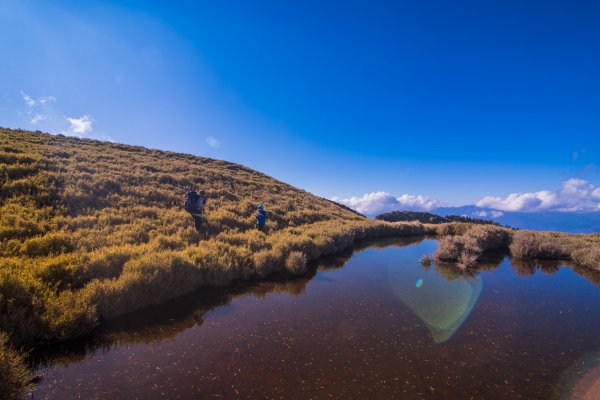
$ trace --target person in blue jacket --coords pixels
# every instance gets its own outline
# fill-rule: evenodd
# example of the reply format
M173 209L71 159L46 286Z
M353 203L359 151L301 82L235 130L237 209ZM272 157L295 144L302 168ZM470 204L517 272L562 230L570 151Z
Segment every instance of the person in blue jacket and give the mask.
M256 228L259 230L264 231L266 223L267 215L267 214L262 204L258 204L258 209L256 215Z

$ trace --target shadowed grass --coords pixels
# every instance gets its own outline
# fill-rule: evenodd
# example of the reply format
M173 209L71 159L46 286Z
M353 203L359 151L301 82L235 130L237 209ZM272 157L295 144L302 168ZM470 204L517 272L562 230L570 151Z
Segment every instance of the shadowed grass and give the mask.
M17 352L9 346L7 337L4 333L0 332L0 398L6 400L15 400L24 398L31 388L32 378L29 371L24 362L24 355Z

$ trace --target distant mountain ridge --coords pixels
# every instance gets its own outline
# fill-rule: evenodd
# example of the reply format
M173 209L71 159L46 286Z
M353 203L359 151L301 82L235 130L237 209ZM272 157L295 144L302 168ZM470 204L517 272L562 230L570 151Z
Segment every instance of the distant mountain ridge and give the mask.
M455 215L463 215L469 217L490 219L502 225L506 225L514 228L525 229L549 231L558 231L570 233L600 233L600 212L567 212L553 211L531 212L518 212L504 211L480 207L473 205L467 205L458 207L441 207L433 209L429 212L442 216Z
M375 219L391 222L409 222L416 221L422 223L437 224L453 222L459 222L479 224L499 225L498 223L491 220L487 220L459 215L451 215L443 216L427 212L405 211L394 211L392 212L384 213L376 216Z

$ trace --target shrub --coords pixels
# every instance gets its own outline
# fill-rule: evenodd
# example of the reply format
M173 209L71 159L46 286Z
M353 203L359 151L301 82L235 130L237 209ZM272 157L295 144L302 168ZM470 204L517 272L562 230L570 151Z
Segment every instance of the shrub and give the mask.
M441 236L454 235L463 235L471 228L470 224L461 223L457 222L450 222L452 223L434 224L429 225L430 229L435 233Z
M485 252L498 249L505 249L510 241L510 235L506 229L488 225L474 225L462 235L456 236L447 236L441 239L440 243L434 254L434 260L442 262L457 263L462 269L471 268Z
M479 258L480 254L472 250L467 248L460 255L457 263L457 267L462 270L466 270L475 266Z
M48 328L47 333L49 340L65 340L79 337L88 334L97 324L98 319L95 306L89 292L85 291L74 292L70 290L63 290L57 296L48 298L45 305L45 311L43 317Z
M434 260L438 262L458 262L461 253L462 253L464 246L464 240L462 237L446 236L440 240L439 244L434 253Z
M432 259L429 255L423 255L419 260L420 264L425 267L429 267L431 264L433 260Z
M510 246L510 250L511 254L514 258L523 260L544 259L569 259L569 253L566 248L568 245L565 241L546 233L526 231L519 231L514 234Z
M114 247L102 249L90 254L90 258L85 271L86 277L86 281L90 281L94 279L102 280L105 279L118 277L122 272L124 264L141 251L132 246L120 246L118 247Z
M37 235L41 235L52 227L49 221L51 217L52 210L47 207L39 207L30 199L18 203L14 201L9 201L0 206L0 241L15 239L27 239Z
M156 304L178 295L188 293L199 286L203 278L202 272L186 257L174 252L152 252L128 261L124 265L122 274L115 280L96 281L92 282L87 290L95 294L95 299L98 303L99 314L103 317L113 317L133 311L147 305Z
M82 266L83 260L81 256L73 254L64 254L51 258L47 258L39 262L35 269L36 276L44 283L60 290L79 288L83 285L85 277L84 278L85 268Z
M46 295L45 287L31 275L31 271L21 269L19 264L6 260L0 263L0 331L11 332L14 342L30 344L32 340L43 338L45 334L45 326L42 319L43 307L43 300Z
M43 236L32 238L24 242L21 248L20 254L31 257L37 257L61 254L61 253L73 251L74 247L66 232L58 232L54 233L49 233Z
M17 352L8 345L8 336L0 331L0 398L8 400L16 400L23 399L31 388L31 375L24 361L25 356Z
M581 247L574 249L571 254L571 258L574 263L577 267L582 267L600 270L600 245L596 244L598 245L593 246L589 246Z
M301 275L306 273L306 266L307 260L305 254L299 251L292 251L288 256L285 263L286 270L294 275Z
M252 256L254 268L255 271L258 276L263 277L267 276L273 273L277 268L277 261L274 257L269 250L263 250L256 253Z

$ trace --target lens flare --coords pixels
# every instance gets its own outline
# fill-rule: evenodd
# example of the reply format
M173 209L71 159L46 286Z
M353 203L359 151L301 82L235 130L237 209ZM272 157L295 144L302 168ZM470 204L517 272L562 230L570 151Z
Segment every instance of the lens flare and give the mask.
M554 399L583 400L596 400L600 399L600 354L589 354L577 361L564 373L557 387L558 389Z
M410 268L406 266L398 265L388 267L388 276L390 284L398 297L424 322L430 331L435 343L442 343L448 341L458 330L470 314L477 302L483 287L483 283L480 277L470 278L457 277L451 280L446 279L435 270L424 270L420 268Z

